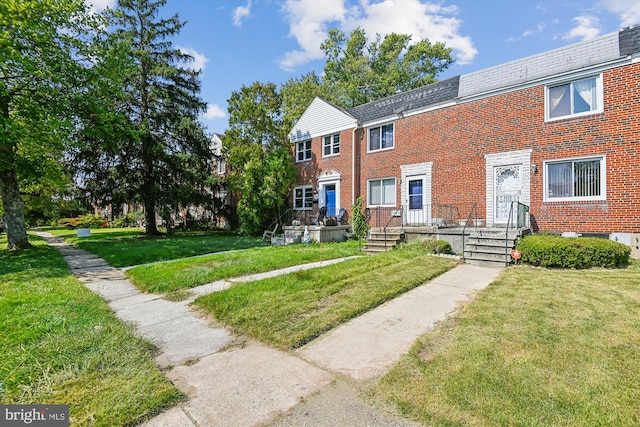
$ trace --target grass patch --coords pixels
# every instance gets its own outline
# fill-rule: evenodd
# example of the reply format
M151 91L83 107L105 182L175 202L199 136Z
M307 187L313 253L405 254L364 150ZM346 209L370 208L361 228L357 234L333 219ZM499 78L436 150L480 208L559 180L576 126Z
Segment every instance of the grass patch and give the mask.
M358 249L358 243L354 241L347 242L280 246L257 248L240 251L208 255L201 257L177 260L156 264L139 266L126 271L133 284L143 291L161 293L170 292L180 289L186 289L218 280L274 270L295 265L350 256L359 254Z
M77 238L76 230L58 229L48 230L53 234L62 238L79 248L95 254L106 260L111 265L115 267L123 267L200 255L217 252L250 248L267 245L261 239L253 237L242 237L234 233L222 231L216 232L178 232L174 234L155 237L148 237L143 234L145 230L137 228L107 228L105 229L91 229L91 236L83 238Z
M444 426L461 425L515 425L538 426L556 425L623 426L640 425L640 410L637 403L640 397L640 266L637 262L624 269L595 268L588 271L553 270L525 267L509 268L455 317L448 320L436 331L421 338L407 357L382 379L375 389L375 395L395 402L404 413L426 425Z
M7 404L70 404L71 425L130 425L140 422L183 399L182 394L161 373L153 361L154 348L146 341L134 336L130 327L116 319L107 305L72 276L60 254L36 236L29 236L34 248L26 251L8 252L6 248L6 235L0 237L0 335L0 402Z
M229 289L198 298L195 303L214 315L216 319L230 326L238 333L249 336L283 349L298 348L325 332L350 319L375 307L392 298L429 280L453 267L458 261L425 255L423 251L414 248L393 251L378 255L349 260L339 264L290 274L270 279L235 285Z

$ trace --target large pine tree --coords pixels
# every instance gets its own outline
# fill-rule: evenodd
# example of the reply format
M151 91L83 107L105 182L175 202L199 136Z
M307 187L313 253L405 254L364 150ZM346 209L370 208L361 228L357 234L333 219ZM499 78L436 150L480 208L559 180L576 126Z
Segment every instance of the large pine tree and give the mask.
M200 89L199 72L186 66L194 59L173 47L170 38L178 33L184 24L177 15L167 18L159 18L160 10L167 0L119 0L113 15L114 29L111 33L111 44L124 52L129 61L122 69L123 75L119 82L123 86L119 92L100 91L99 96L107 95L106 104L111 105L110 114L88 114L84 133L86 137L85 144L77 153L77 160L83 183L95 202L99 201L117 204L124 201L142 203L145 211L146 235L158 234L156 214L176 211L177 207L205 201L207 197L205 182L210 175L211 153L208 142L198 118L207 106L199 97ZM100 130L95 131L95 119L101 120Z

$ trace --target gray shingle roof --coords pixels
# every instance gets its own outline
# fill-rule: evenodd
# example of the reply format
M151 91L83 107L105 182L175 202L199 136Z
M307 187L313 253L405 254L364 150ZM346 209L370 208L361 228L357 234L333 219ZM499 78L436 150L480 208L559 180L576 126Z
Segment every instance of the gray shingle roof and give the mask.
M369 122L378 119L384 118L441 103L456 98L458 94L459 81L460 75L452 78L415 89L355 107L347 110L351 115L361 122Z
M640 26L633 27L624 29L619 32L619 45L620 55L623 56L630 55L634 53L640 52Z

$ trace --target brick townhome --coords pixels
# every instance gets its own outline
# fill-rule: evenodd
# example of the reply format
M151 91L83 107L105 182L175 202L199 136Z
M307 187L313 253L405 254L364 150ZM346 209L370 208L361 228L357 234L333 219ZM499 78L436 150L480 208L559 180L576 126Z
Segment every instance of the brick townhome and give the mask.
M339 108L318 98L311 103L291 132L298 174L293 200L295 210L313 210L326 205L330 213L344 207L348 212L356 198L361 195L372 214L371 223L381 220L375 216L386 210L388 216L402 216L403 226L440 224L455 211L458 218L466 219L475 204L479 216L488 227L505 227L513 201L517 201L529 208L530 222L533 231L604 235L635 247L640 229L640 27L632 27L598 38L446 80L347 110Z

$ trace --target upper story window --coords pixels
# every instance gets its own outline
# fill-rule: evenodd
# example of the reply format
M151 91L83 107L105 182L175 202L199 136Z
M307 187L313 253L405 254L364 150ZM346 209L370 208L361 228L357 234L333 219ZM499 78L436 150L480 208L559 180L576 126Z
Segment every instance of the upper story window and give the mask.
M395 206L396 202L396 182L395 178L386 178L384 179L374 179L368 181L368 206Z
M394 147L394 127L393 123L375 127L369 128L368 133L368 151L375 151L379 150L390 149Z
M322 137L323 145L323 157L329 156L336 155L340 153L340 134L333 134L335 135L330 135Z
M605 200L606 196L606 167L605 157L598 157L580 158L555 161L550 161L545 163L545 201L578 201Z
M593 77L552 86L548 86L546 90L546 116L547 120L551 120L596 113L603 111L603 100L602 79L601 75Z
M311 210L313 205L313 195L311 186L302 186L294 188L294 209L299 210Z
M220 174L221 175L226 173L226 161L223 159L218 159L218 165L217 163L218 169L218 174Z
M304 141L296 143L296 161L299 162L306 161L311 159L311 140L306 140L308 141Z

